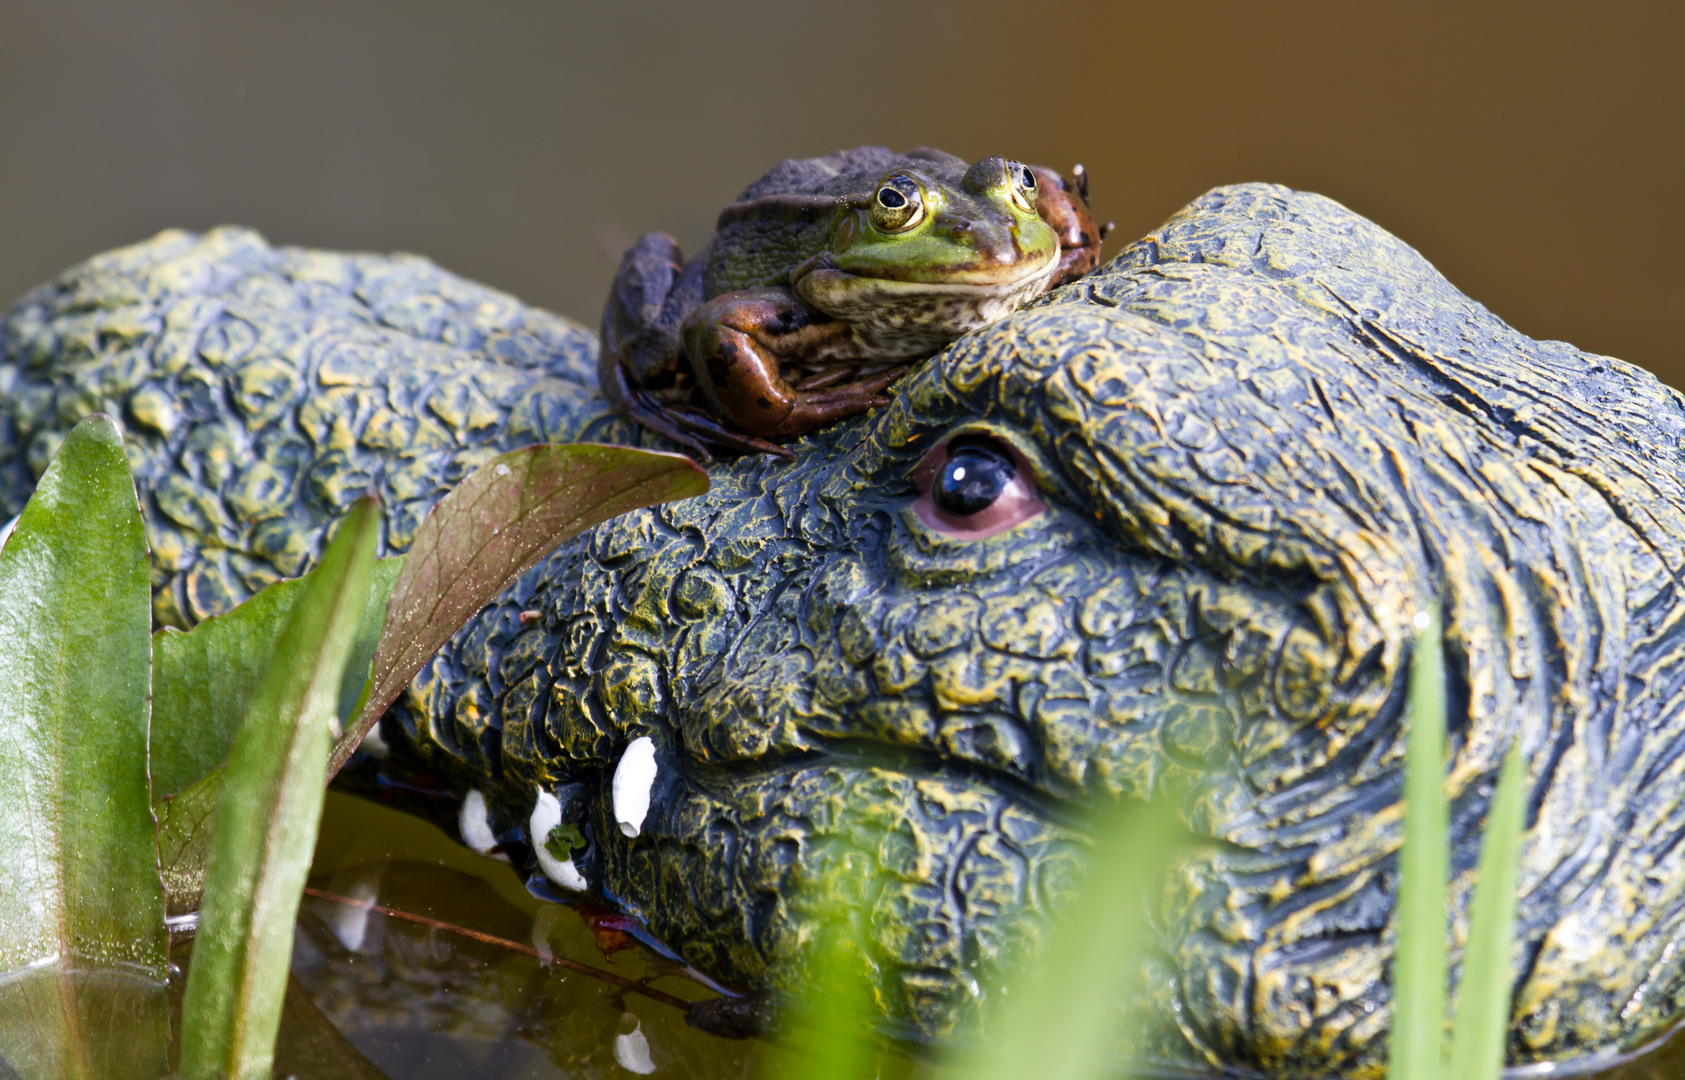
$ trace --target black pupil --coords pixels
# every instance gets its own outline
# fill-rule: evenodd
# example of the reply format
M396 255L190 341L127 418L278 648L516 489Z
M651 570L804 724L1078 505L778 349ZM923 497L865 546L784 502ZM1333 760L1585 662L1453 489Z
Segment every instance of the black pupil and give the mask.
M1026 166L1020 166L1020 176L1023 186L1028 190L1034 191L1036 187L1036 181L1033 173Z
M878 199L880 203L888 209L899 209L907 205L907 199L901 193L892 188L886 188L879 191Z
M951 443L932 495L934 503L946 513L957 516L970 516L993 504L1015 477L1016 469L1010 454L993 440L985 438L959 439Z

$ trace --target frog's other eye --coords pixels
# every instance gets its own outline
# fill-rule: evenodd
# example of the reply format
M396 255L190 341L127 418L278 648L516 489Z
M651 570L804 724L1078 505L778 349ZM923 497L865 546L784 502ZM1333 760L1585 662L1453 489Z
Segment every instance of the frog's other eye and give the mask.
M1034 171L1020 162L1013 161L1006 163L1011 180L1011 190L1013 202L1021 209L1027 212L1035 212L1038 195L1038 186Z
M879 230L890 233L903 231L916 225L924 216L924 205L921 190L916 182L904 175L894 174L885 179L878 189L871 203L870 211L873 223Z
M913 507L919 519L934 530L961 538L980 538L1000 533L1046 510L1036 491L1028 461L1007 443L987 435L970 434L957 436L932 448L914 471L914 481L921 495Z

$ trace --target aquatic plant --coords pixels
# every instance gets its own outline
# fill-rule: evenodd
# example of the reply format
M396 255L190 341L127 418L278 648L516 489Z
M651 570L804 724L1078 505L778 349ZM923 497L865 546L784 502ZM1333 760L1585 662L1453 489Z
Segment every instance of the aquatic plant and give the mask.
M497 457L451 493L420 528L408 558L374 560L380 507L366 496L345 516L317 566L300 581L276 583L234 610L190 630L151 633L150 568L139 504L117 423L96 413L71 431L0 550L0 744L0 981L0 1059L20 1080L82 1078L155 1080L171 1068L167 979L170 939L197 936L179 1033L180 1073L189 1080L268 1077L281 1014L308 1012L287 994L292 930L312 853L327 778L440 642L553 546L620 512L705 492L707 476L685 457L606 446L533 446ZM366 1064L346 1055L337 1075L368 1076ZM340 716L363 720L342 733Z

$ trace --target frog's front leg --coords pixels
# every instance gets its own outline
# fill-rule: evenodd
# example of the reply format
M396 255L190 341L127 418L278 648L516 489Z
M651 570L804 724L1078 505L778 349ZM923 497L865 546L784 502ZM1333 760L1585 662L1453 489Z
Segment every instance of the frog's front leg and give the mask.
M643 425L683 444L705 451L669 418L657 392L664 390L679 394L681 344L678 329L689 309L684 307L685 293L693 294L690 309L701 302L702 283L699 265L688 276L677 241L665 233L646 233L625 252L613 282L603 318L598 368L599 387L611 406Z
M806 390L793 387L785 376L785 365L813 365L863 358L849 325L809 308L786 287L760 287L726 293L702 305L686 319L682 338L699 390L718 415L752 438L784 442L824 425L888 403L881 391L907 370L904 364L840 386Z
M692 449L701 460L709 460L711 448L719 447L748 452L777 452L778 448L758 440L746 440L686 403L691 391L691 373L683 361L681 330L685 319L703 300L703 264L699 259L685 264L676 241L665 233L649 233L640 238L625 254L614 280L603 319L598 375L600 389L611 406L644 427Z

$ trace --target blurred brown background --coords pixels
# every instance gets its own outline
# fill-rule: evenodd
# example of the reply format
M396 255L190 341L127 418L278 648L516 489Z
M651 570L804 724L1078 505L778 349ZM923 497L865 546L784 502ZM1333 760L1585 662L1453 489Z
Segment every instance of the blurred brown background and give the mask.
M865 143L938 146L970 158L993 152L1064 167L1080 159L1093 173L1096 215L1119 225L1108 254L1212 185L1264 179L1322 192L1376 220L1427 254L1455 283L1525 332L1620 356L1685 386L1685 3L1460 5L1005 2L653 3L196 2L0 2L0 305L77 260L174 225L251 224L275 242L424 253L447 267L595 325L617 250L642 230L669 229L691 249L706 239L717 210L774 161Z

